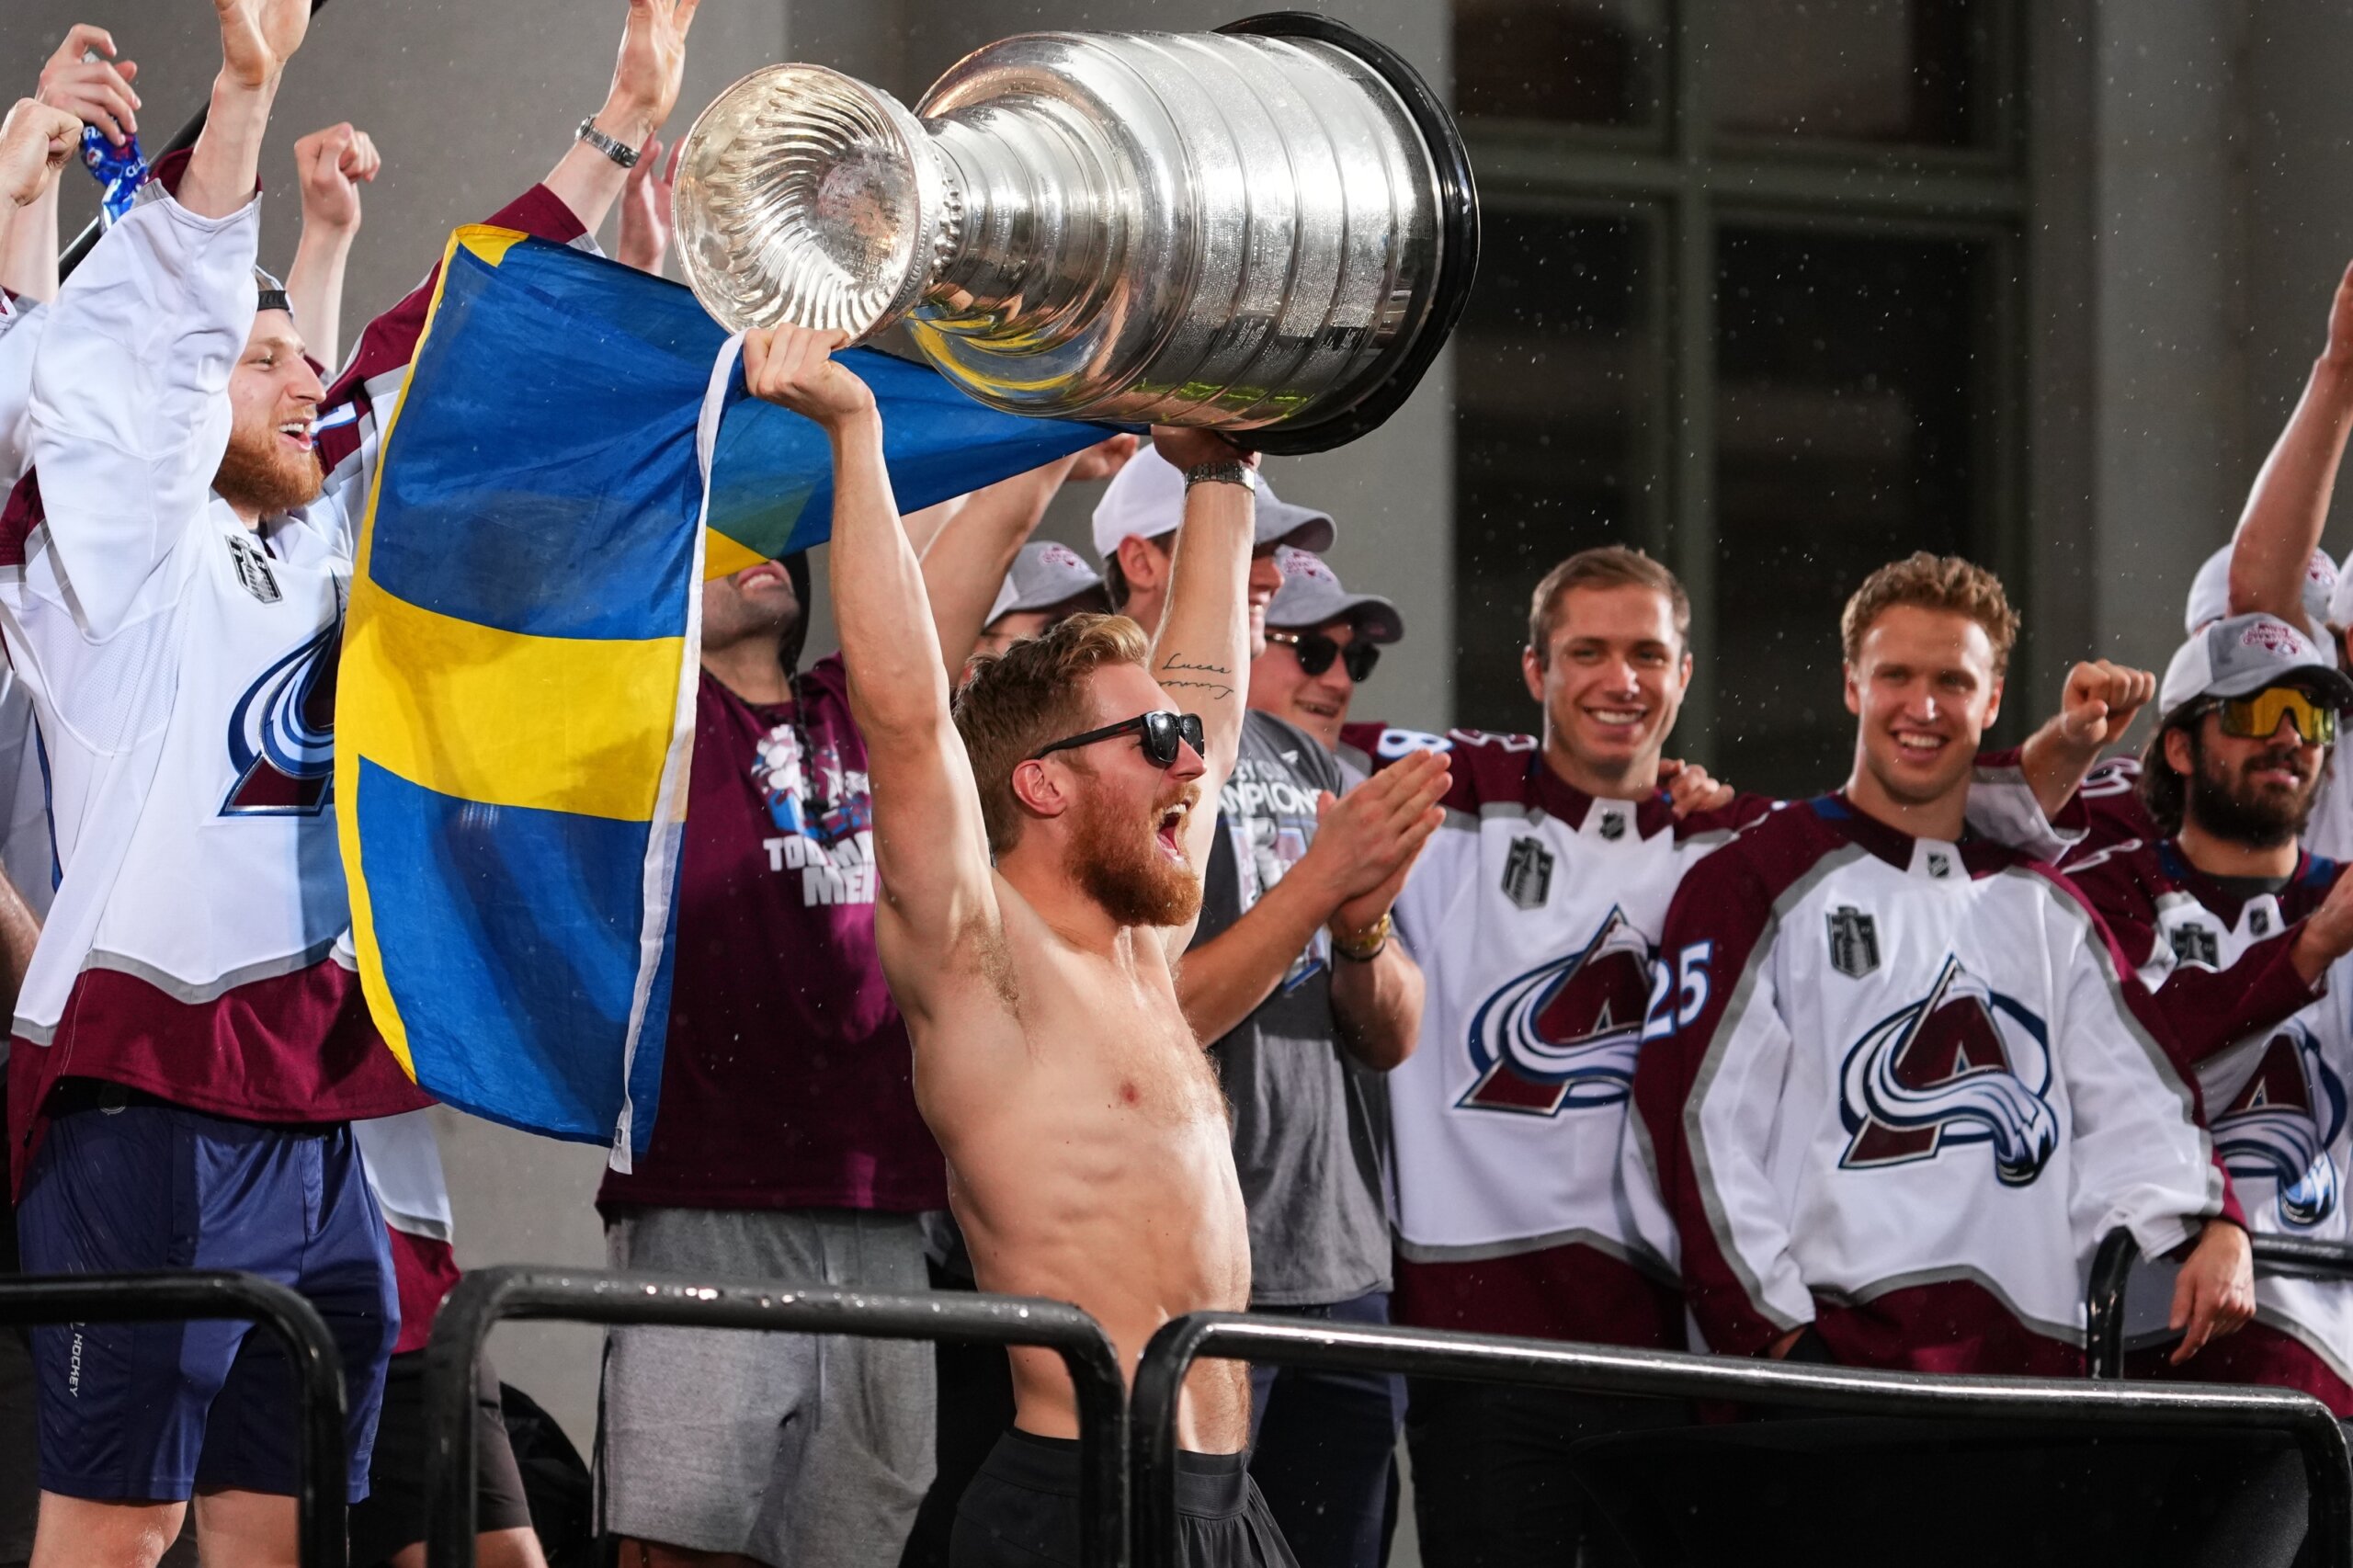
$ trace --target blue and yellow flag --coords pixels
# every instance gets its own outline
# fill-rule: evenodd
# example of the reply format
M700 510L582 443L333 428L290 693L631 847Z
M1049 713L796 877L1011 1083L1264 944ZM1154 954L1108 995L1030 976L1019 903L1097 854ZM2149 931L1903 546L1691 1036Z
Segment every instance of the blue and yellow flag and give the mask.
M505 228L472 227L452 235L428 323L384 439L359 539L339 676L335 793L361 976L376 1024L412 1077L450 1105L531 1131L611 1145L618 1165L646 1146L656 1108L673 950L672 921L698 682L700 580L824 541L831 520L830 449L813 423L745 397L729 341L682 287ZM975 404L927 369L858 349L843 357L876 391L896 495L911 510L1035 467L1101 438L1101 427L1011 417ZM745 962L796 962L783 952L745 954Z

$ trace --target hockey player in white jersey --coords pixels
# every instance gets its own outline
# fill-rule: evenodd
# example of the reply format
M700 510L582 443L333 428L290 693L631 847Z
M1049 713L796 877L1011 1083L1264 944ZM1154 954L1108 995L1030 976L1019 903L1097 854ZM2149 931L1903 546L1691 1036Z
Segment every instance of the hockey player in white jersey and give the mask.
M1849 601L1843 624L1847 705L1859 718L1855 764L1845 789L1763 819L1687 875L1670 910L1635 1083L1639 1136L1680 1230L1685 1300L1709 1348L1918 1370L2079 1374L2085 1270L2100 1236L2124 1224L2149 1256L2187 1253L2173 1307L2187 1357L2253 1310L2247 1242L2229 1187L2200 1122L2197 1093L2168 1059L2162 1019L2080 895L2047 867L1965 834L1974 747L1997 711L2016 622L1994 577L1964 562L1919 554L1875 573Z
M2138 970L2199 1077L2211 1132L2255 1232L2340 1243L2353 1239L2345 1190L2353 1177L2353 1127L2348 1127L2347 1089L2353 1076L2353 878L2299 845L2353 687L2333 658L2286 621L2257 614L2218 621L2189 640L2171 661L2160 696L2164 718L2145 754L2137 794L2155 831L2143 835L2124 813L2094 811L2091 834L2065 865ZM2257 1274L2255 1323L2186 1364L2182 1374L2204 1381L2290 1386L2314 1394L2340 1417L2353 1416L2353 1285Z
M1441 738L1366 723L1345 730L1343 756L1370 769L1430 744L1451 749L1446 816L1396 906L1399 924L1427 979L1419 1049L1388 1080L1395 1149L1396 1318L1410 1324L1639 1346L1681 1346L1685 1336L1671 1227L1645 1172L1620 1156L1643 1016L1654 1000L1652 959L1670 900L1686 871L1776 802L1732 794L1692 772L1663 788L1663 753L1690 674L1688 600L1671 572L1637 552L1615 546L1572 555L1535 588L1523 675L1543 714L1541 736L1458 733ZM1567 1448L1593 1432L1676 1419L1672 1407L1651 1402L1415 1381L1409 1423L1425 1556L1433 1562L1553 1563L1573 1557L1584 1528L1582 1494L1568 1473ZM2043 809L2066 801L2115 722L2128 719L2153 681L2088 664L2071 676L2066 711L2020 754L1987 754L1972 802L1981 832L2057 849Z
M281 291L256 267L257 155L283 69L305 34L310 0L216 0L223 50L206 128L183 165L163 167L51 305L30 375L28 473L0 524L0 636L35 702L50 768L62 881L17 1009L8 1065L11 1159L25 1267L43 1274L194 1266L251 1269L301 1290L335 1333L350 1402L348 1497L363 1497L380 1390L397 1318L384 1233L347 1123L425 1103L374 1032L341 940L349 926L330 801L335 655L380 381L347 392L361 411L335 453L313 437L325 399ZM40 1328L34 1335L42 1427L40 1560L143 1565L176 1534L193 1494L205 1558L245 1564L292 1561L297 1458L283 1411L290 1376L267 1335L226 1324ZM546 182L500 217L564 241L600 219L621 190L627 161L675 101L692 0L635 0L608 102ZM426 305L415 296L363 335L358 360L394 377Z

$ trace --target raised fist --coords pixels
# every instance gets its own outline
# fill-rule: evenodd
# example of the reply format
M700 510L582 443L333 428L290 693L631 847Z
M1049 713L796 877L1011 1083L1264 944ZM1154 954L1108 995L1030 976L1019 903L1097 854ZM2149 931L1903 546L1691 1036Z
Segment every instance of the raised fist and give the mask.
M346 121L313 132L298 140L295 145L304 222L335 230L356 230L362 221L358 185L375 179L382 162L369 135Z

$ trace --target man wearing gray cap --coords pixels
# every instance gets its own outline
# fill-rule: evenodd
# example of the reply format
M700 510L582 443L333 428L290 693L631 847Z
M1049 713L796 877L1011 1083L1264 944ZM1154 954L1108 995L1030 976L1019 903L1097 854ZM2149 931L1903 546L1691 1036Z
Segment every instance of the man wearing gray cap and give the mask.
M1381 646L1403 639L1403 620L1392 602L1379 595L1349 594L1320 555L1285 546L1277 548L1276 558L1283 581L1267 610L1267 647L1253 662L1249 693L1250 707L1287 721L1312 734L1327 748L1337 748L1356 688L1375 669Z
M1187 1019L1211 1048L1233 1108L1233 1149L1251 1233L1253 1311L1385 1323L1391 1253L1377 1132L1377 1078L1410 1053L1420 1024L1421 972L1390 936L1389 907L1440 815L1435 805L1449 778L1445 758L1427 753L1392 784L1396 767L1347 794L1336 761L1319 739L1256 699L1263 653L1253 664L1251 705L1204 879L1202 915L1176 981ZM1273 1368L1254 1376L1252 1472L1302 1568L1370 1568L1380 1561L1390 1461L1403 1402L1393 1380L1374 1376L1275 1377ZM1160 617L1182 490L1175 470L1144 451L1115 477L1095 516L1095 536L1114 600L1150 631ZM1250 590L1255 632L1280 585L1277 557L1329 545L1336 530L1328 515L1277 500L1261 479Z
M2193 636L2173 657L2160 693L2164 719L2145 751L2137 792L2147 817L2088 797L2091 832L2063 867L2109 926L2196 1069L2208 1121L2252 1231L2340 1240L2353 1233L2344 1197L2353 1168L2344 1085L2353 1076L2353 1016L2327 994L2353 984L2353 880L2299 843L2353 687L2331 655L2286 621L2259 613L2218 620ZM2353 1415L2353 1286L2267 1277L2256 1279L2256 1320L2234 1336L2211 1344L2177 1374L2204 1381L2280 1385L2312 1392L2341 1418Z
M1108 613L1112 607L1102 579L1076 552L1059 543L1035 540L1023 546L989 611L974 650L975 653L997 653L1017 640L1037 636L1070 615L1086 612Z

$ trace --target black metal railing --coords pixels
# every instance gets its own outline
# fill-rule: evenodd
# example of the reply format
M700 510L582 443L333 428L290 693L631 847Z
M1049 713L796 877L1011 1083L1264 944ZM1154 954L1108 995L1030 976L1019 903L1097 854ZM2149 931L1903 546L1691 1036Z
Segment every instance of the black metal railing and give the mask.
M1048 1348L1059 1353L1074 1383L1080 1425L1081 1502L1086 1522L1080 1561L1091 1568L1122 1568L1127 1562L1129 1492L1125 1382L1115 1348L1097 1321L1075 1306L1040 1300L956 1292L892 1294L655 1275L506 1267L469 1272L443 1303L426 1351L427 1568L471 1568L475 1560L474 1368L490 1329L502 1320L534 1319L975 1342Z
M2129 1231L2119 1227L2105 1236L2095 1256L2087 1284L2086 1351L2090 1376L2097 1381L2120 1381L2124 1376L2125 1332L2125 1296L2131 1274L2142 1255ZM2344 1244L2291 1237L2274 1233L2249 1233L2253 1263L2258 1275L2353 1282L2353 1247Z
M1596 1393L1798 1406L1835 1414L1950 1419L2065 1421L2069 1426L2266 1429L2290 1436L2302 1452L2311 1495L2310 1539L2322 1563L2353 1564L2353 1468L2343 1430L2320 1403L2293 1391L2182 1384L2097 1384L2079 1381L1896 1373L1409 1329L1201 1312L1165 1324L1145 1348L1131 1389L1130 1427L1135 1568L1179 1568L1176 1494L1178 1402L1188 1369L1205 1355L1283 1366L1385 1371L1486 1382L1544 1386Z
M297 1496L299 1560L304 1568L344 1568L347 1559L347 1397L336 1344L316 1309L290 1289L252 1274L231 1271L159 1271L101 1275L0 1277L0 1324L41 1324L167 1321L239 1320L256 1324L276 1335L295 1374L301 1438Z

